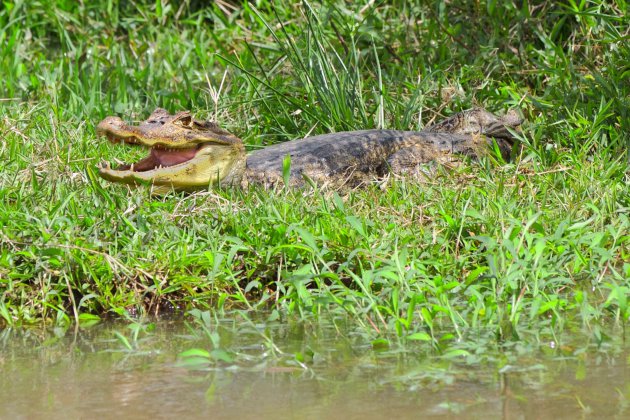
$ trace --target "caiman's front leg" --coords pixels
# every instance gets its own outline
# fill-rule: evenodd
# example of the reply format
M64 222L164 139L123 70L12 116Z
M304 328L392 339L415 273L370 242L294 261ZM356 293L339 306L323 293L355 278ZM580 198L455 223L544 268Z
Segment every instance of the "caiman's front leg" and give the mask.
M443 158L446 156L439 156L430 143L420 143L402 149L396 152L387 158L384 169L380 171L380 175L384 175L388 173L392 173L396 175L407 176L419 180L430 177L439 158Z
M434 175L435 168L439 164L450 166L457 166L462 163L462 158L465 156L476 159L489 152L488 144L485 138L481 136L474 136L477 138L472 138L471 136L449 135L449 142L438 146L434 143L419 143L408 146L401 149L389 156L386 161L386 167L382 174L389 172L399 175L417 179L430 178ZM490 143L494 140L490 138Z

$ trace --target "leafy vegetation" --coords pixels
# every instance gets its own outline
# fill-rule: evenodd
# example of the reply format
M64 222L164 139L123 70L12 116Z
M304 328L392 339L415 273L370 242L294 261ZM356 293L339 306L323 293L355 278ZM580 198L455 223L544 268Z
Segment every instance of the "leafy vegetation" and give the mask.
M177 309L268 311L272 319L285 313L302 318L328 313L347 315L377 340L385 336L427 342L439 350L475 329L493 330L499 339L516 340L528 329L552 336L576 321L597 340L604 340L609 326L625 327L630 317L630 286L628 132L630 91L627 5L625 1L539 2L535 5L494 2L368 2L362 7L350 2L213 2L97 2L37 1L5 2L0 14L0 68L5 82L0 87L0 226L0 320L9 325L48 321L65 326L73 320L88 322L96 315L157 313ZM156 107L194 110L198 116L212 118L245 140L250 149L311 134L365 128L422 129L427 123L477 104L497 113L516 107L527 119L511 163L490 158L458 168L441 168L432 180L386 179L360 190L220 190L152 198L146 190L105 183L94 174L96 163L136 153L95 138L94 125L112 113L128 119L143 119Z

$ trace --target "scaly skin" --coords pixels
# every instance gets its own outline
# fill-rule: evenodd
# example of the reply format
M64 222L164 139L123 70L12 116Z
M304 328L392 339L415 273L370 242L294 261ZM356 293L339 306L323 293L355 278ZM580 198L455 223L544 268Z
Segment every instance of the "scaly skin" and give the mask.
M326 134L274 145L247 155L241 140L210 122L196 120L186 111L171 116L167 111L157 108L149 118L138 126L127 125L119 117L108 117L98 125L97 132L108 137L110 141L141 145L152 150L148 157L137 163L113 169L107 164L99 168L99 174L109 181L129 184L150 183L155 187L154 192L161 193L171 190L186 190L205 189L214 185L245 185L254 183L270 186L283 182L283 162L290 157L289 181L291 185L302 185L307 178L319 184L344 185L356 185L391 172L399 174L416 174L426 163L446 161L459 154L476 158L487 152L488 146L496 143L504 157L508 159L514 139L507 128L517 128L522 121L513 111L500 118L480 108L459 113L420 132L389 130L367 130Z

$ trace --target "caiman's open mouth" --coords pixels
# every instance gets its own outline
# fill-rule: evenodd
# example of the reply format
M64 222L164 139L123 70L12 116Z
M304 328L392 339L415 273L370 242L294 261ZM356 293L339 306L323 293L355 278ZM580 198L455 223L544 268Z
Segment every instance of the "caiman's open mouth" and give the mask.
M102 164L98 169L100 176L110 181L131 184L147 182L157 186L165 186L172 189L189 189L224 182L233 182L239 178L244 170L245 160L244 148L240 139L221 129L213 123L193 119L187 111L172 116L162 109L156 109L152 115L138 126L128 125L119 117L108 117L97 126L97 132L106 137L113 143L122 143L141 146L149 149L149 155L136 163L124 164L114 167L107 163Z
M156 147L151 147L149 156L134 164L128 165L122 165L127 169L138 172L142 172L162 167L171 167L191 160L196 156L197 151L201 149L202 145L198 145L197 147L184 149L164 149Z
M120 171L129 170L135 172L143 172L161 168L170 167L191 161L204 146L204 144L200 144L187 148L170 148L157 144L153 146L144 146L149 148L149 155L143 159L135 163L119 165L112 169L109 163L102 164L106 168ZM107 137L111 142L116 143L121 141L131 145L142 145L135 138L125 139L121 139L110 133L105 133Z

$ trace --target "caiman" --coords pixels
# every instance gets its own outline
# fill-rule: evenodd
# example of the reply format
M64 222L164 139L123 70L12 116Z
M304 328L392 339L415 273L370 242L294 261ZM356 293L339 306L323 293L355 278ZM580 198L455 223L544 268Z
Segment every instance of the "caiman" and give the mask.
M458 113L421 131L405 131L377 129L325 134L277 144L246 154L242 140L221 128L216 123L195 119L188 110L171 116L166 110L158 108L139 126L128 125L118 117L107 117L97 126L97 132L112 141L144 146L150 150L149 156L134 164L126 164L113 168L107 163L99 167L99 175L109 181L131 184L153 184L154 192L161 193L172 190L187 190L206 189L211 186L246 185L253 183L269 186L283 183L287 174L290 185L302 185L306 179L318 184L354 186L390 173L399 174L418 174L426 170L428 163L447 161L458 155L478 158L494 146L507 160L515 140L510 131L520 125L522 121L513 110L500 117L479 108Z

